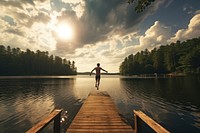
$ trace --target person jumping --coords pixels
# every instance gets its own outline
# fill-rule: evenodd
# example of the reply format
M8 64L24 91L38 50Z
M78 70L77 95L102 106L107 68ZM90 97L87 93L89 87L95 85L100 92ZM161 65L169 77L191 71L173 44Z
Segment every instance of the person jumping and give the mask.
M96 70L96 74L95 78L96 80L95 87L97 87L98 89L100 82L101 74L101 70L105 71L107 73L109 72L100 67L100 63L97 63L97 67L96 67L91 71L90 75L90 77L92 73L95 69Z

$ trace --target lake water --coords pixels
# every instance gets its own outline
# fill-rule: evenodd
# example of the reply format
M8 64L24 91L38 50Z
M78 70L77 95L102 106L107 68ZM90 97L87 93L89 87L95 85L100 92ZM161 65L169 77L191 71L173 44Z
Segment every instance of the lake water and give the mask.
M153 78L137 78L114 76L104 76L103 74L99 90L106 91L108 92L114 101L120 112L131 125L133 122L133 115L132 110L141 110L151 117L171 132L195 133L200 132L200 77L161 78L157 79ZM62 132L64 132L78 111L84 101L87 97L90 91L96 90L94 82L94 76L55 76L51 77L0 77L0 133L21 133L26 131L39 121L46 117L51 112L56 108L63 109L62 120ZM53 125L49 125L43 132L49 132Z

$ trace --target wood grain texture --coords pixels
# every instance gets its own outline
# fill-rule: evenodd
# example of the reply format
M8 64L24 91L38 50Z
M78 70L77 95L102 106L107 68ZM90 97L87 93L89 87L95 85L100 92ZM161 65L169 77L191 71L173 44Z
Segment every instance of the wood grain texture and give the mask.
M56 109L58 110L55 110L45 118L43 120L39 122L26 132L27 133L36 133L40 131L48 125L51 121L56 119L56 124L54 121L54 132L59 132L56 130L60 130L60 119L62 110Z
M156 132L159 133L171 133L168 131L163 127L156 122L141 111L138 111L134 110L133 113L134 111L135 118L134 119L136 120L135 123L137 123L137 117L138 117L143 121ZM135 127L136 132L135 130L136 133L137 131L137 127Z
M85 101L78 113L67 130L67 133L80 132L114 132L127 133L131 132L133 133L133 130L131 126L127 124L125 120L120 116L116 107L110 96L109 96L107 92L103 91L95 91L90 93L88 97Z

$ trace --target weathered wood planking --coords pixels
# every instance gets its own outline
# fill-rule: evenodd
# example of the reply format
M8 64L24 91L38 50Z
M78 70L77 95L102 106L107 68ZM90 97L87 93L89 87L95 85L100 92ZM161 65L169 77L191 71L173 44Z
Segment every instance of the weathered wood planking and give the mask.
M39 132L44 128L52 121L54 120L54 130L53 128L54 133L56 133L60 132L60 122L61 114L62 110L56 109L58 110L55 110L48 116L41 121L39 122L26 132L27 133L37 133Z
M157 133L171 133L163 127L152 119L145 114L141 111L138 111L134 110L134 118L135 116L134 121L135 119L134 123L134 127L135 131L133 132L137 133L138 132L137 129L137 119L138 117L143 121Z
M91 92L88 97L85 101L78 113L71 124L67 130L67 133L78 132L122 132L127 133L131 132L133 133L133 131L132 127L125 122L123 118L119 115L117 110L111 98L108 94L107 92L99 91L93 91L95 92Z

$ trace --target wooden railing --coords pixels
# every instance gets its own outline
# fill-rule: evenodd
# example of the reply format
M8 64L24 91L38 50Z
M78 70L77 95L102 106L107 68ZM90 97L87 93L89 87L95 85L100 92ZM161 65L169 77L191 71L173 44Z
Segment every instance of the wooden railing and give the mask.
M60 133L60 129L61 125L60 124L61 114L62 110L58 109L54 110L51 114L35 125L25 133L37 133L39 132L47 126L50 122L54 120L53 131L55 133ZM135 110L133 111L134 115L134 133L138 133L139 132L138 129L138 121L141 120L147 124L151 129L158 133L171 133L168 131L163 127L156 122L141 111L137 111Z
M36 133L40 131L47 126L50 122L54 120L53 132L56 133L60 133L60 126L61 128L60 124L61 114L62 110L58 109L54 110L51 114L35 125L25 133Z
M144 122L152 129L156 132L159 133L171 133L168 131L163 127L156 122L141 111L137 111L135 110L133 111L134 115L134 133L138 133L139 132L138 129L138 123L139 119L137 118L139 118Z

